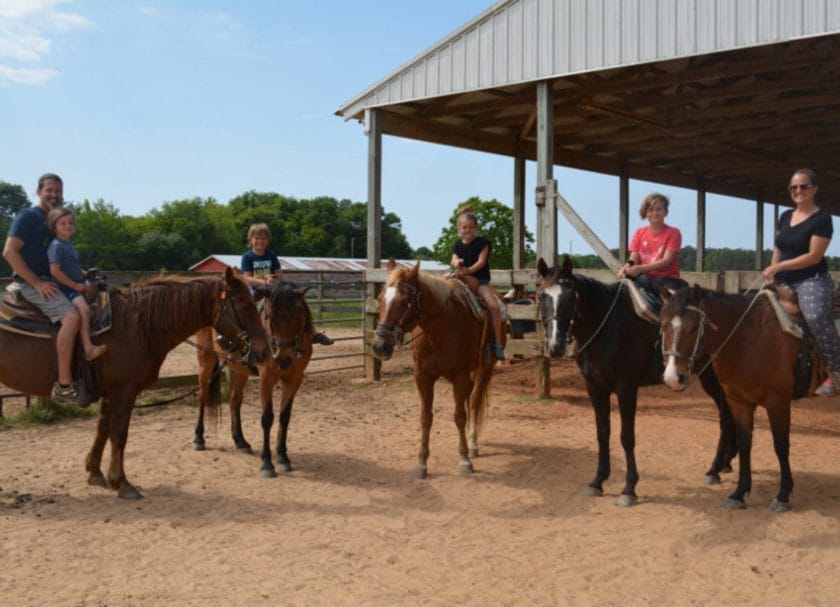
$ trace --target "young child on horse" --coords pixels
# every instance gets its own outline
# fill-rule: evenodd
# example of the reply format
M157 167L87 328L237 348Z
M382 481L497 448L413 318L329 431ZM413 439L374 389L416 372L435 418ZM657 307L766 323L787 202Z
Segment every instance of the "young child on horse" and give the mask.
M55 236L48 246L47 253L51 274L59 288L79 312L80 318L79 336L82 342L85 359L91 361L103 355L107 350L107 345L97 345L92 343L90 330L91 312L89 305L84 296L86 289L84 275L78 255L70 240L76 229L75 217L73 211L65 207L58 207L51 210L48 216L48 228Z
M491 320L494 339L493 351L497 360L504 360L505 356L501 341L501 321L499 307L490 284L491 277L489 259L492 244L486 239L477 235L478 220L476 214L471 207L465 207L460 210L457 221L457 229L462 241L453 244L451 264L454 273L458 274L471 275L478 280L479 284L478 292L486 306Z
M654 306L657 310L661 304L659 292L661 287L678 288L687 284L680 279L679 266L679 253L681 246L681 235L680 230L665 223L669 206L669 199L661 193L653 192L644 198L639 210L640 218L648 220L648 225L638 228L632 238L629 246L630 256L626 263L619 269L618 278L632 278L639 287L651 294L655 299Z
M241 256L240 268L244 275L243 280L252 287L266 286L283 279L283 275L278 257L273 251L268 248L272 238L269 226L264 223L255 223L250 226L247 235L250 250ZM321 332L314 332L312 336L312 342L324 345L332 345L335 341Z

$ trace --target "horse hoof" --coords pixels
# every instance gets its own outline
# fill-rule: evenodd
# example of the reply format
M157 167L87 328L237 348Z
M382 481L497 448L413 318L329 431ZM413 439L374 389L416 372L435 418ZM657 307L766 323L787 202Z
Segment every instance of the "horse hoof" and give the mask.
M745 501L732 498L728 498L724 504L724 508L731 510L742 510L746 508Z
M129 484L129 485L122 487L118 490L118 497L122 499L137 500L142 499L143 496L136 488Z
M253 453L252 449L250 445L246 445L244 446L237 446L236 449L238 452L247 454L251 454Z
M101 487L105 488L109 488L108 484L104 476L100 473L93 473L89 475L89 476L87 481L88 485Z
M427 470L427 466L416 466L412 471L413 478L418 479L425 479L428 477Z
M733 469L730 464L725 464L721 470L721 472L726 473L730 473L734 470Z
M204 451L205 449L205 444L204 442L200 442L194 441L193 444L193 449L196 451Z
M782 502L777 499L771 504L771 511L778 513L786 512L791 510L791 506L789 502Z
M721 479L719 475L707 474L704 479L704 485L717 485L721 484Z
M459 465L458 473L462 476L471 476L474 472L474 468L471 462L464 462Z
M596 487L586 486L583 491L582 495L592 497L599 497L604 495L603 489Z
M631 507L637 504L638 500L637 496L625 494L621 494L618 499L616 503L617 506L622 508Z
M479 453L478 448L470 448L468 452L468 455L470 459L471 459L475 458L479 456Z
M276 478L277 474L274 468L262 468L260 472L262 478Z

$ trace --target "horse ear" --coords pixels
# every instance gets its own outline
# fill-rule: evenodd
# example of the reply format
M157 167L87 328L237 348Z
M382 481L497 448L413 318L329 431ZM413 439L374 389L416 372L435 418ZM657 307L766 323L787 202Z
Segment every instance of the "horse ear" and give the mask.
M294 289L294 292L302 297L304 297L306 293L310 290L311 286L307 286L305 287L301 287Z
M662 286L660 289L660 296L663 302L667 302L676 291L674 289Z
M408 272L407 277L410 281L416 279L420 266L420 261L418 260L414 267Z
M234 285L235 281L240 278L234 272L235 268L231 267L232 266L227 266L225 270L225 279L226 283L229 287Z
M562 268L563 272L567 273L571 273L572 269L572 261L570 255L564 255L562 263Z
M263 285L254 288L253 293L254 300L257 302L269 296L270 292L270 287Z
M537 270L540 276L544 277L548 275L549 271L547 264L544 259L540 257L537 263Z

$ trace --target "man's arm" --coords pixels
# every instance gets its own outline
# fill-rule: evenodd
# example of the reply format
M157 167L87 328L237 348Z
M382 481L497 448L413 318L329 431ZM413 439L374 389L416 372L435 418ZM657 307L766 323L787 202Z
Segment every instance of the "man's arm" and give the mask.
M52 283L48 281L42 281L29 267L23 258L21 253L24 243L22 239L14 236L9 236L6 240L3 251L3 256L12 268L13 272L28 284L38 291L40 295L46 299L56 296L59 292L56 286Z

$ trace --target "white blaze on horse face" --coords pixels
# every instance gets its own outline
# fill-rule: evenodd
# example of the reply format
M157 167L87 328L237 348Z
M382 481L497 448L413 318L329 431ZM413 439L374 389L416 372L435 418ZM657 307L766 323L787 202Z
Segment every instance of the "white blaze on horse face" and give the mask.
M393 301L397 294L398 290L396 286L392 285L385 288L383 300L384 306L383 310L381 312L381 317L383 318L387 317L387 312L390 308Z
M686 386L680 383L676 357L674 354L668 354L665 360L665 369L663 375L663 380L666 385L673 389L682 389ZM675 315L670 322L669 326L672 336L670 352L675 352L682 323L681 317Z
M543 290L544 294L548 295L552 303L553 317L545 328L545 333L548 339L548 346L551 351L557 346L557 311L558 303L562 294L562 286L554 284Z

